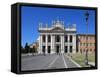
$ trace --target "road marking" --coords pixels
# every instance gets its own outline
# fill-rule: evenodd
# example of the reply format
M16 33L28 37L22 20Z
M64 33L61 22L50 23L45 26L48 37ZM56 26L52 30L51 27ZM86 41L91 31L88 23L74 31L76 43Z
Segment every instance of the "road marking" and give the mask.
M55 62L58 58L60 56L57 56L49 65L48 67L51 67Z
M64 57L62 53L62 58L66 69L67 68L69 67L67 65Z
M72 59L66 55L64 55L70 59L70 61L72 61L77 67L81 67L79 64Z

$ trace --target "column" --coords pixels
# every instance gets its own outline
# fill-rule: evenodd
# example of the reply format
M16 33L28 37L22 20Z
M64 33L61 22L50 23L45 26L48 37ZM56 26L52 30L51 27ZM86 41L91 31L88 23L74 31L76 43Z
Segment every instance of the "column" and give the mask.
M38 53L41 54L42 52L42 35L40 35L39 40L39 48Z
M38 54L40 54L41 45L40 36L39 37L39 43Z
M42 34L41 36L41 54L42 52L42 45L43 47L42 43L43 45Z
M70 44L69 46L70 42L69 39L70 41L70 35L66 35L68 36L68 53L70 53Z
M73 43L73 53L76 53L76 34L72 36L73 40L72 39Z
M51 53L52 53L56 52L54 50L54 42L55 44L54 39L54 35L51 35Z
M61 53L64 53L64 35L61 35Z
M77 42L78 50L77 48L78 52L82 52L79 50L81 49L80 42L80 36L78 36L78 44Z
M55 35L53 35L53 45L52 43L53 47L53 53L56 53L55 46Z
M51 53L53 53L53 44L52 46L53 42L53 35L51 35Z
M46 50L45 52L47 55L48 51L48 35L46 35Z

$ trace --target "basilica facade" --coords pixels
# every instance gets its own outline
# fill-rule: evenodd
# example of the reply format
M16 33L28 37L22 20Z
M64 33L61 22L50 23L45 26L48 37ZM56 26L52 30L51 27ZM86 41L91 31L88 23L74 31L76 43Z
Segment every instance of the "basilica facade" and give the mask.
M38 52L39 54L46 53L46 54L51 53L49 54L58 53L76 53L76 24L68 25L66 28L64 22L59 20L55 20L57 21L53 21L51 26L48 26L48 24L45 24L45 28L44 25L41 23L39 23L39 29L38 27L39 35L38 44L39 44L38 48Z

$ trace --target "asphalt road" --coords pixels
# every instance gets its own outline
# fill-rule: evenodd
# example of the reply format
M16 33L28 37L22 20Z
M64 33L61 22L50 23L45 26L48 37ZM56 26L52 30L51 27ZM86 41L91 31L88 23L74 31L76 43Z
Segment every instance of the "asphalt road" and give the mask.
M59 68L57 69L62 68L70 68L79 67L76 63L72 61L69 57L64 54L56 55L58 54L53 54L49 55L45 55L47 56L42 55L32 56L27 56L21 57L21 69L22 71L29 70L34 70L49 69L55 69Z

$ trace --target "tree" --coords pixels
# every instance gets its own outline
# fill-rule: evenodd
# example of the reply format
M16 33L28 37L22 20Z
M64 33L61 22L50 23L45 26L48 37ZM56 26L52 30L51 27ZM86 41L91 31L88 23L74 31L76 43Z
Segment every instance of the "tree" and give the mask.
M29 47L27 42L25 45L25 52L28 53L29 51Z
M25 49L21 46L21 53L25 53Z
M30 48L30 53L33 53L33 48Z

